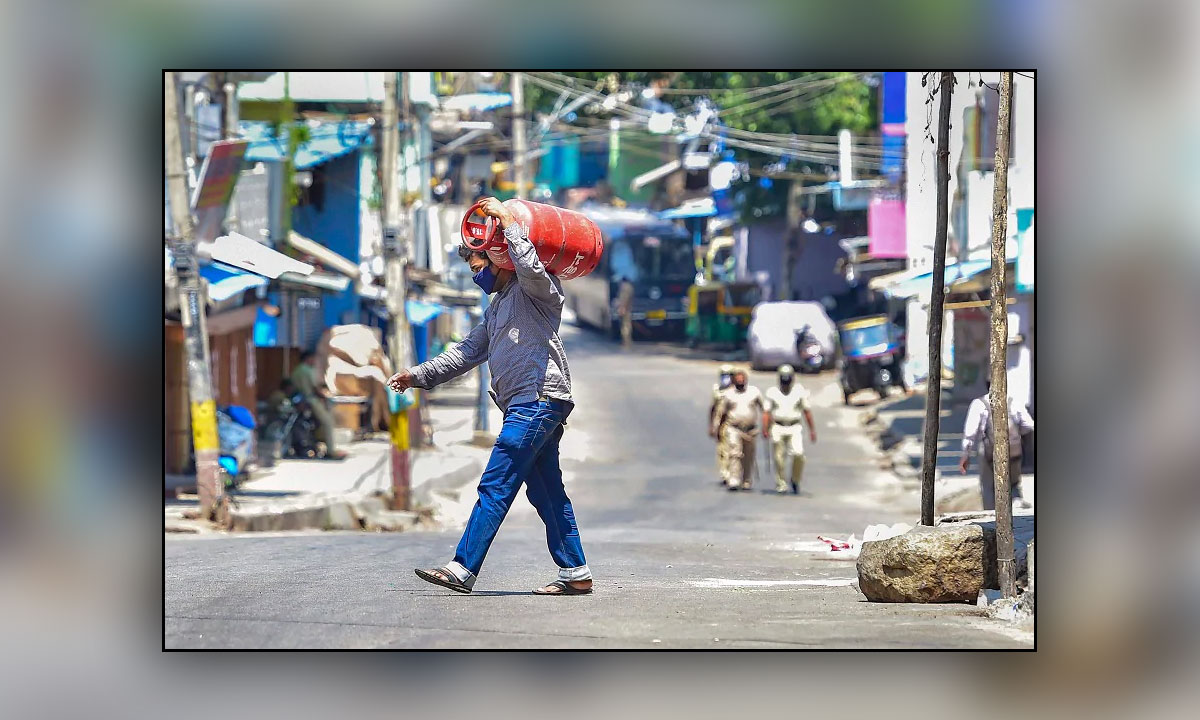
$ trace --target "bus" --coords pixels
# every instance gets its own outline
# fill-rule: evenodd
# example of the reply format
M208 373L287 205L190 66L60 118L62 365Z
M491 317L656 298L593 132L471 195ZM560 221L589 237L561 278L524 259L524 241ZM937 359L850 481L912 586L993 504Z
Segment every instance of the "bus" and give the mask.
M628 278L634 285L632 316L634 339L674 339L684 337L688 312L688 290L695 278L696 271L692 238L684 229L647 211L594 206L586 206L578 210L593 220L603 233L605 246L600 263L590 275L572 280L566 288L567 307L574 312L578 323L599 329L615 339L620 333L616 304L621 278Z

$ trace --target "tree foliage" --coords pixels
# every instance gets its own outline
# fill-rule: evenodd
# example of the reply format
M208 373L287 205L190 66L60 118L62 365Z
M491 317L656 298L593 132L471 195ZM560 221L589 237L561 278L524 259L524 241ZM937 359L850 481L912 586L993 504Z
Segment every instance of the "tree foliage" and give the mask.
M658 84L664 91L659 98L679 112L688 112L699 97L709 97L721 111L720 121L731 128L761 133L832 135L844 128L859 134L877 125L876 95L860 73L836 72L799 73L782 71L758 72L588 72L563 73L579 80L579 86L609 90L620 88L639 89ZM527 106L535 112L550 113L557 99L558 93L532 83L526 83ZM796 83L779 90L763 91L781 83ZM702 95L693 91L710 90ZM636 98L629 103L637 104Z
M719 123L730 129L766 134L833 136L845 128L858 135L878 127L877 93L867 74L846 72L791 72L785 71L721 72L590 72L560 73L576 79L572 85L556 75L552 81L581 90L598 90L605 95L621 90L632 91L626 104L647 107L640 97L642 88L657 87L656 99L671 106L678 116L693 113L697 102L707 97L717 108ZM752 222L782 213L786 200L786 183L765 183L734 183L744 221ZM529 81L525 85L526 107L535 116L552 112L561 93ZM746 162L754 169L780 168L779 156L729 144L737 160ZM828 163L801 160L790 163L789 170L820 174L836 165L835 152L830 149Z

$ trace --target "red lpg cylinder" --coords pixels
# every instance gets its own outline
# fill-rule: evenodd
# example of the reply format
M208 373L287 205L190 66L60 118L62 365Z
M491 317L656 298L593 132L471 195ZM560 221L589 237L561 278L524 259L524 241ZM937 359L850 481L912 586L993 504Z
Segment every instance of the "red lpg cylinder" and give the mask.
M511 199L502 203L528 231L528 236L547 271L565 281L587 275L596 267L603 253L604 245L600 229L583 214L553 206L519 199ZM512 270L514 267L508 253L507 243L497 221L489 216L484 223L473 222L470 218L478 212L481 204L477 203L470 208L464 218L461 229L464 244L472 250L486 252L493 263L502 268Z

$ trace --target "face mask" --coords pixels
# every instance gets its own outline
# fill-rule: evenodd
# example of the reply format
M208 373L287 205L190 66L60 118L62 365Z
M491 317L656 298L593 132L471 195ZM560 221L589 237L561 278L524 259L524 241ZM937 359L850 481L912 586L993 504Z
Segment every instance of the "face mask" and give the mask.
M781 381L781 388L785 393L789 391L792 385L792 380Z
M473 282L479 286L486 294L491 294L494 292L496 276L489 265L472 276Z
M746 387L746 383L745 382L739 383L735 382L735 387L736 387L738 391L744 391Z
M728 387L731 383L731 377L728 375L721 375L720 380L720 387Z

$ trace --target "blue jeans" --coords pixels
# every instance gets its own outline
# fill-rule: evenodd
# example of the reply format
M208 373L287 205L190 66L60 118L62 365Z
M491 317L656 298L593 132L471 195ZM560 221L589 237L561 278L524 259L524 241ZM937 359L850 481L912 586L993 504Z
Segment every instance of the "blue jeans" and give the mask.
M571 503L565 491L559 461L559 445L571 406L554 401L540 400L511 406L506 412L502 428L478 487L478 498L457 549L454 560L477 575L500 526L524 482L526 495L545 524L548 549L559 568L578 568L586 564Z

